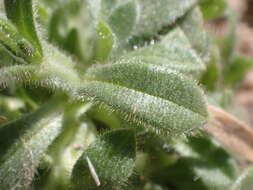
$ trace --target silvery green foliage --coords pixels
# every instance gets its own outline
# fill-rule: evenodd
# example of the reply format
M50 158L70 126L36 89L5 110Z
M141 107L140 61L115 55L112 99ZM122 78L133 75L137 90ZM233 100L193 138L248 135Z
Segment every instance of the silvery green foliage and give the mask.
M51 6L45 12L46 34L37 27L37 20L43 20L38 13L35 20L35 7L32 0L4 0L7 17L0 20L0 38L1 50L15 65L7 64L0 71L0 87L11 88L21 85L47 89L56 96L46 107L38 105L39 109L33 113L1 127L0 132L1 140L0 187L6 189L26 189L32 181L37 166L43 159L45 154L52 159L56 159L55 155L50 157L50 151L46 152L50 145L50 150L55 149L58 158L66 154L58 150L63 148L57 144L66 142L66 148L74 141L74 137L66 137L62 131L62 120L66 121L66 115L58 115L68 103L75 101L79 104L86 104L91 105L78 117L72 115L73 121L95 123L88 126L96 126L98 132L100 125L87 113L92 105L95 113L97 108L104 110L108 116L111 111L117 121L114 128L123 128L120 122L121 118L129 122L129 129L117 129L100 136L89 146L81 149L82 155L76 163L77 157L70 159L72 170L71 187L75 189L95 189L99 186L105 189L124 189L134 172L136 153L136 144L135 131L136 125L147 131L166 137L177 135L201 128L206 121L208 116L204 94L200 88L197 81L201 74L205 69L203 58L207 56L205 50L201 51L207 42L203 34L197 41L196 36L187 33L194 31L189 23L200 28L202 20L200 12L196 12L200 20L194 20L192 16L195 12L186 13L198 3L194 0L161 0L157 1L145 0L128 0L123 2L119 0L53 1L44 0L41 8ZM130 39L146 37L155 38L144 45L140 45L131 47ZM167 26L171 27L165 34L159 35L160 30ZM68 174L62 174L62 179L70 181L70 170ZM49 168L55 167L52 171L58 171L53 162L48 161ZM77 106L74 113L79 113L82 108ZM103 122L106 117L101 117L102 125L113 122ZM66 94L68 98L61 98L60 93ZM52 174L52 180L58 183L56 179ZM57 48L67 51L67 55ZM50 42L60 47L52 46ZM71 133L73 126L69 125ZM17 131L12 135L11 130ZM59 103L55 107L54 102ZM76 151L72 146L71 150Z

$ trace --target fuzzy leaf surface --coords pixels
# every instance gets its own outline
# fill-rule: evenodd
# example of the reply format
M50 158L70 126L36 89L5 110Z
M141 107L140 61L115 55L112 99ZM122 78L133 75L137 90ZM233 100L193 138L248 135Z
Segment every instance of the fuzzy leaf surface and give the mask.
M61 130L62 126L62 115L60 112L56 111L59 105L54 105L50 104L52 105L47 105L33 113L13 122L0 127L0 156L0 189L27 189L33 178L36 169L43 155L53 140L57 137ZM52 106L55 106L52 111Z
M144 36L148 35L148 36L156 34L159 31L164 27L175 23L176 20L184 15L197 1L195 0L157 0L156 1L150 0L139 0L137 3L139 7L139 18L137 24L138 27L136 27L135 32L136 35L144 35Z
M202 92L196 83L192 79L185 76L162 65L151 64L145 60L144 60L134 57L126 59L121 59L112 64L108 64L95 66L87 70L83 84L79 94L84 98L90 97L95 101L109 105L114 110L118 111L129 120L147 127L148 128L157 132L166 132L169 134L179 133L199 127L205 122L207 115L206 107Z
M118 130L112 131L105 134L93 142L84 153L77 162L72 173L73 189L93 190L98 189L108 190L115 189L122 189L126 184L128 179L131 175L135 164L136 150L136 145L135 134L134 130L130 129L122 129ZM97 186L91 174L87 161L87 156L94 167L98 177L100 179L101 185Z

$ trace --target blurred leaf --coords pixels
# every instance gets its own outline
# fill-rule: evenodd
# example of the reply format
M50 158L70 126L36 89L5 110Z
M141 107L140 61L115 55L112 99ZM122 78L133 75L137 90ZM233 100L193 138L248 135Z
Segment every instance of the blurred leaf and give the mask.
M93 57L95 52L94 53L96 43L96 39L99 33L96 31L97 27L98 18L95 19L93 13L94 10L90 9L90 5L88 0L83 1L77 0L73 0L71 1L65 1L60 3L56 3L56 5L52 12L51 18L49 22L49 29L48 33L49 37L49 41L55 43L61 48L76 56L76 58L84 64L91 64L90 61ZM52 8L51 4L48 8Z
M98 27L98 35L97 44L96 57L95 59L99 61L104 61L109 55L110 54L114 44L114 37L109 27L103 22L99 22Z
M220 66L220 53L218 48L217 47L214 47L210 48L210 59L208 63L207 62L206 70L202 75L201 79L201 83L205 86L206 89L210 91L214 91L217 87L220 77L221 79Z
M209 41L208 36L203 26L204 25L202 13L198 7L195 7L195 8L188 12L182 19L180 26L184 32L184 33L190 42L193 49L195 49L198 54L202 59L205 63L206 62L209 60Z
M243 78L248 71L252 68L253 68L253 59L243 55L235 55L230 65L225 72L224 77L224 82L227 84L234 85L239 83Z
M136 22L137 12L136 5L135 1L132 0L122 4L115 8L114 9L108 18L108 23L111 27L112 30L118 38L118 40L122 41L128 38L131 34L135 26Z
M139 13L138 12L139 17L135 32L135 35L145 35L152 36L156 34L164 27L175 23L176 20L184 15L197 1L195 0L157 0L155 2L152 0L140 0L138 1L137 1Z
M243 172L237 179L233 185L231 189L232 190L251 190L253 187L253 167L251 166L248 168L244 170L246 171L243 171Z
M220 17L224 12L227 7L227 2L224 0L200 0L200 6L205 19L214 19Z
M104 189L102 190L120 189L124 188L129 178L132 174L135 163L136 151L136 146L134 130L130 129L121 129L106 133L91 144L77 162L72 173L72 179L73 185L72 189L82 189L87 190ZM94 181L94 172L96 173L101 183L100 185ZM90 164L92 164L94 168L93 172Z
M19 31L22 36L29 40L38 51L38 52L42 57L42 50L40 42L38 37L36 31L34 20L34 16L32 0L4 0L7 17L15 24Z
M237 173L237 168L235 167L235 163L229 154L219 145L214 141L206 136L191 136L184 140L182 139L174 139L174 146L184 161L192 170L195 174L196 180L199 180L208 188L219 190L229 189L236 177Z
M37 111L20 119L0 127L0 162L0 189L27 189L29 186L32 180L37 167L43 155L48 147L57 136L60 132L62 127L62 115L59 111L61 101L55 101L43 107Z
M70 117L63 123L64 127L62 132L50 147L48 152L48 156L52 159L51 169L49 173L45 178L46 184L38 184L35 189L42 190L54 190L58 189L63 190L68 190L71 183L71 173L76 162L90 143L94 141L96 137L95 126L90 122L81 122L72 116L69 112L70 107L68 104L68 110L65 118Z

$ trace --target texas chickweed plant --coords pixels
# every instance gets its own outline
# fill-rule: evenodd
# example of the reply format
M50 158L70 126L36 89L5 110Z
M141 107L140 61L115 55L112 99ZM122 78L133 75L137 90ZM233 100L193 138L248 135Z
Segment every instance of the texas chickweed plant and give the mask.
M216 78L210 78L218 67L211 67L213 63L213 48L214 44L203 28L202 11L206 17L220 15L224 9L222 1L172 0L6 0L1 2L0 34L0 88L0 190L94 190L98 189L109 190L209 190L250 189L250 177L253 173L250 168L236 181L238 174L238 166L229 153L202 129L211 117L208 115L206 99L200 84L214 91ZM221 7L214 12L208 10L214 6Z

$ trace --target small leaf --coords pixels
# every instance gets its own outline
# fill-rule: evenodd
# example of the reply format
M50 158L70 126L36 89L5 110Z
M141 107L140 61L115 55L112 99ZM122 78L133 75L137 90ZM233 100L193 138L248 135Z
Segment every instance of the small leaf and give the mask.
M224 72L224 81L226 84L235 85L239 83L243 78L248 71L252 68L253 68L253 59L249 57L242 55L234 55L230 65L228 66Z
M137 14L136 5L135 1L131 0L126 3L122 4L115 8L114 9L108 19L108 23L110 26L112 30L118 38L118 40L122 41L128 38L131 34L134 28L135 27Z
M120 129L105 134L92 143L85 152L80 158L77 162L72 173L72 181L73 185L72 189L75 190L83 189L84 190L91 190L100 189L107 190L116 189L120 190L125 186L129 178L132 174L135 163L136 151L136 147L135 134L134 130L130 129Z
M253 188L253 168L251 165L249 168L245 169L245 170L238 178L233 185L231 189L232 190L252 190Z
M227 7L227 4L225 0L200 0L200 6L203 13L205 19L214 19L221 16L224 12Z
M184 15L197 1L195 0L155 0L157 1L151 0L141 0L137 1L139 8L139 14L138 12L139 17L137 25L138 26L135 31L135 35L144 35L152 36L156 34L164 27L175 23L176 20Z
M110 54L114 44L114 38L112 33L109 27L105 23L101 21L98 25L98 35L97 44L96 57L95 59L99 61L104 61L109 55Z
M33 178L36 169L43 155L48 147L57 136L60 132L62 127L62 115L59 111L59 105L60 101L54 101L54 103L51 103L43 107L37 111L18 120L5 125L0 127L0 173L0 189L27 189Z
M32 0L4 0L7 17L15 24L19 31L21 35L28 39L36 48L42 56L42 50L40 42L38 37L36 31L34 20L33 5Z

